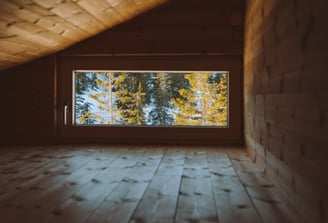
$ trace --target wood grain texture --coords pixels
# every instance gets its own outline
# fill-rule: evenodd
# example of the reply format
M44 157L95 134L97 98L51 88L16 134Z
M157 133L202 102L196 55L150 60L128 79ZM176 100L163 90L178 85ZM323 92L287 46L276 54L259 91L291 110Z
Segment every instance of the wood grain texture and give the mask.
M0 2L0 25L1 29L0 36L0 48L3 49L10 44L10 46L0 58L0 69L4 69L19 64L56 52L65 48L88 37L95 35L103 31L127 20L165 2L164 0L152 0L136 1L120 0L116 1L102 0L60 1L26 0L4 0ZM30 49L31 45L39 50L35 51ZM21 57L22 54L29 57ZM25 44L18 44L23 41Z
M317 1L311 6L302 0L292 2L280 1L255 1L248 1L245 22L244 88L245 128L245 137L251 157L264 168L266 173L285 196L289 198L291 204L304 214L304 221L315 222L328 222L326 189L328 185L327 158L328 134L326 126L327 96L327 79L327 64L325 59L328 51L327 38L327 13L323 12L328 9L327 2ZM264 205L262 201L256 201L255 204Z
M68 146L28 147L8 148L1 150L0 181L2 186L0 190L0 213L3 221L8 223L23 222L42 222L46 223L59 222L136 222L173 222L265 222L301 222L298 215L286 204L286 200L277 192L277 188L265 176L262 170L256 169L244 149L229 149L225 147L188 147L101 145Z

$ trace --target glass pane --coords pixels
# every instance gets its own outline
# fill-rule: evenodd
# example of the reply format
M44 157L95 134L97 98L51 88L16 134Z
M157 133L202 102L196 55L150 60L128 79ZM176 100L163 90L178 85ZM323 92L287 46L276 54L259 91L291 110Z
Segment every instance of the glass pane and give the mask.
M228 127L228 90L228 71L208 71L204 72L194 71L190 72L186 71L111 71L76 70L73 73L73 79L74 125L112 125L145 126L181 126L216 127Z

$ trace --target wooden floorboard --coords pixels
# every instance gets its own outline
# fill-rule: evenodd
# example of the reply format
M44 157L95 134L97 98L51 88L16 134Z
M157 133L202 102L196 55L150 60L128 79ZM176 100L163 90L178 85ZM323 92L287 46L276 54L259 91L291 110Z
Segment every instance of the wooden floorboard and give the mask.
M57 222L70 223L100 223L104 222L121 223L142 223L146 222L177 223L190 223L213 222L227 223L242 222L260 223L289 222L302 222L299 216L281 195L277 189L266 177L263 171L252 162L244 149L221 147L154 146L130 146L102 145L76 146L20 147L6 148L0 151L0 210L1 222L10 223L22 222L27 223L53 223Z

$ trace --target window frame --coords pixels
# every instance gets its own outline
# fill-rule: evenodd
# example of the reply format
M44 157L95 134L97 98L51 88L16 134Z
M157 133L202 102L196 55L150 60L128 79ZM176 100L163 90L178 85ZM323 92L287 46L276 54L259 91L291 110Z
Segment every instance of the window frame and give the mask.
M59 142L64 143L160 143L189 144L240 144L243 142L242 89L242 65L241 61L238 57L218 56L64 56L60 58L58 80L57 116L58 138ZM154 70L177 71L181 70L200 71L211 71L220 70L229 72L229 119L228 128L197 127L191 126L189 127L173 126L95 126L73 125L72 115L73 109L73 88L73 84L72 71L75 70ZM64 124L64 108L67 104L67 125Z
M111 73L122 74L124 73L131 74L134 76L151 74L156 73L156 75L159 73L169 73L169 75L181 74L182 72L184 75L189 74L199 75L204 75L204 73L215 73L222 74L226 75L225 79L227 82L227 89L229 92L229 72L227 71L167 71L163 71L153 70L149 71L139 70L73 70L72 73L73 78L72 103L73 103L72 110L72 125L77 126L84 126L82 125L89 126L103 127L114 126L124 126L139 127L137 126L146 127L182 127L207 128L229 128L229 118L228 111L226 117L227 125L221 125L212 123L208 125L187 123L178 125L174 123L170 124L162 124L164 125L156 124L152 124L146 123L142 124L132 123L129 124L125 123L96 123L92 124L86 123L78 123L77 118L76 109L77 105L76 96L76 90L78 75L88 74L89 76L98 73L97 75L104 73ZM229 106L229 100L227 95L226 97L227 101L227 105ZM160 102L163 95L159 95ZM115 95L115 91L111 93ZM201 106L199 109L203 111ZM205 117L205 122L208 121ZM100 110L96 111L100 113ZM92 111L91 114L95 114ZM168 112L167 115L171 115ZM113 105L112 102L109 104ZM113 77L110 78L113 79Z

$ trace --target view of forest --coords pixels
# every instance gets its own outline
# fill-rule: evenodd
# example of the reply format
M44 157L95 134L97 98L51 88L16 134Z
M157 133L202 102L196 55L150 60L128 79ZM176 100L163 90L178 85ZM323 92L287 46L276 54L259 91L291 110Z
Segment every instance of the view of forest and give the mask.
M228 72L196 72L130 71L73 71L74 85L74 125L121 125L156 126L197 126L228 127Z

